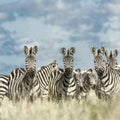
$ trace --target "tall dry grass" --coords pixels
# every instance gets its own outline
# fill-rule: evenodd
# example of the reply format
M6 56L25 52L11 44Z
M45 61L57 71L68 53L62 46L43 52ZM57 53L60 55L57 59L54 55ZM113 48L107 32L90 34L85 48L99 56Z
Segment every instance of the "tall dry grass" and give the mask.
M112 102L107 102L99 100L94 96L90 96L86 101L84 100L80 102L79 103L73 100L64 102L62 103L50 102L37 100L33 103L29 103L26 101L21 101L17 103L14 103L10 101L7 99L4 100L2 105L0 108L0 120L120 120L120 103L119 99Z

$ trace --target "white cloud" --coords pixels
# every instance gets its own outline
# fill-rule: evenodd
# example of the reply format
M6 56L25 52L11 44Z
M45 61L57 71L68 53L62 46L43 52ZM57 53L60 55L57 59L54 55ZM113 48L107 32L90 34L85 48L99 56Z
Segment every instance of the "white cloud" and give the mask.
M9 3L19 1L17 0L0 0L0 5L4 4L8 4Z
M108 6L110 12L114 15L115 15L119 16L120 14L120 2L117 4L110 3Z
M22 48L20 47L25 45L23 44L27 44L29 45L33 44L33 45L37 44L38 46L42 46L44 49L44 46L48 46L54 43L57 39L62 41L62 39L65 40L69 39L68 38L72 33L69 31L67 31L58 26L55 25L53 26L49 24L45 24L42 19L28 18L24 19L18 19L17 21L3 24L2 26L6 29L10 31L10 33L15 33L11 35L15 40L16 38L16 44L20 45L16 47L17 49ZM17 27L14 27L15 26Z
M58 9L63 10L65 9L65 5L63 1L64 0L58 0L56 4L56 5Z
M4 20L8 18L7 14L2 12L0 12L0 20Z
M101 33L99 37L100 37L101 41L105 41L109 46L109 47L113 48L117 48L115 47L119 48L120 46L119 39L120 41L120 22L118 21L120 21L118 17L113 17L109 18L109 21L108 22L104 24L105 28L108 28L104 30L105 31Z
M5 40L6 36L4 34L0 34L0 41L1 41Z

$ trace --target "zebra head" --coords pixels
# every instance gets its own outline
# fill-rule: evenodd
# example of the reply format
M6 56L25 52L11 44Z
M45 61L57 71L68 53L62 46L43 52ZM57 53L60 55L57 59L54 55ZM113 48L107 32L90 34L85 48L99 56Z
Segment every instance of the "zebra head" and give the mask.
M105 67L106 69L106 61L104 56L105 52L105 48L104 50L102 46L102 48L97 50L97 53L95 47L92 47L92 53L94 57L94 61L95 69L99 77L100 76L104 73L104 71Z
M39 47L35 46L32 48L33 47L28 48L27 46L24 46L24 50L23 48L26 58L25 57L26 66L26 70L32 73L36 72L36 54L38 50L38 48ZM30 75L32 75L31 73Z
M89 69L82 74L83 83L86 82L85 84L86 84L93 89L95 89L96 83L97 83L96 78L96 76L93 70L91 69Z
M65 70L72 70L73 68L73 64L74 60L73 56L75 52L75 48L73 47L72 47L66 51L66 49L65 48L61 48L61 53L63 54L63 58L64 66Z
M50 67L51 71L52 72L56 70L59 70L59 68L58 64L56 60L55 60L48 65Z
M117 66L118 65L117 61L118 51L119 50L115 49L113 54L111 50L109 56L107 51L106 50L105 55L107 59L107 63L109 67L113 67L112 68Z

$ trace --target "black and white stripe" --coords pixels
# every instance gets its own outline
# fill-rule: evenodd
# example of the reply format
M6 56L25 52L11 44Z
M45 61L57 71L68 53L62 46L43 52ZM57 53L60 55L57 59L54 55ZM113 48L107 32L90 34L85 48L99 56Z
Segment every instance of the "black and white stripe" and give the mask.
M8 93L8 84L9 76L5 75L2 75L1 73L0 78L0 103L1 103L5 95L6 97Z
M54 61L47 65L42 67L37 71L35 80L34 80L33 84L33 88L31 92L31 96L32 95L35 97L40 97L43 101L43 99L47 99L48 100L49 93L48 89L49 83L52 78L50 78L54 76L51 76L51 73L58 70L58 64L56 60L54 60Z
M50 80L48 88L49 94L49 100L53 100L57 101L61 100L61 78L63 75L64 74L64 70L60 68L58 69L60 70L55 70L54 73L53 71L49 77Z
M8 96L10 100L18 100L20 97L21 92L21 88L22 84L21 84L24 77L26 73L26 70L23 68L18 68L14 70L13 70L10 75L9 79L8 92Z
M96 88L96 93L98 97L98 98L102 99L100 98L106 99L111 98L115 96L118 96L120 92L120 71L116 69L112 68L108 66L106 66L103 70L102 68L102 72L100 69L96 71L98 75L98 82Z

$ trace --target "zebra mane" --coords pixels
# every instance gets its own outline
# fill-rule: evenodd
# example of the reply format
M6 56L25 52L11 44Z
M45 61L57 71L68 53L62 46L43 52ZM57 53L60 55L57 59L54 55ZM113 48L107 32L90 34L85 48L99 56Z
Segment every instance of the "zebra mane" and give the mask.
M32 52L32 47L30 47L29 53L31 56Z
M69 57L70 53L69 49L68 48L67 54Z
M114 57L113 56L112 51L110 51L109 59L110 58Z

